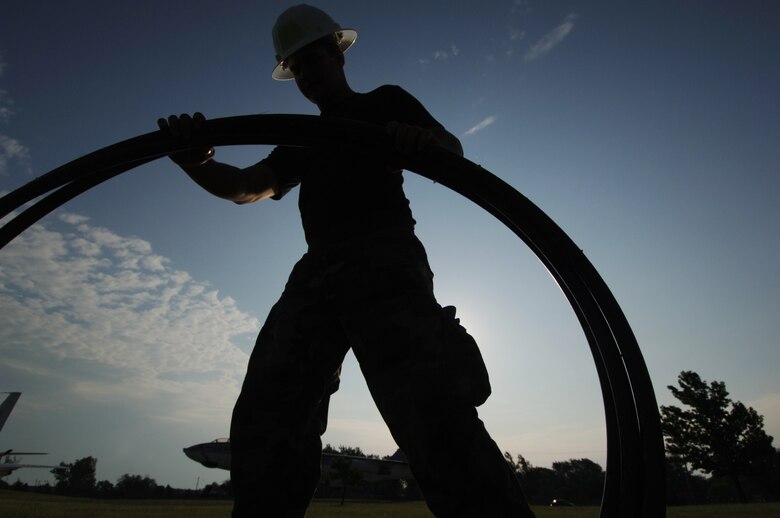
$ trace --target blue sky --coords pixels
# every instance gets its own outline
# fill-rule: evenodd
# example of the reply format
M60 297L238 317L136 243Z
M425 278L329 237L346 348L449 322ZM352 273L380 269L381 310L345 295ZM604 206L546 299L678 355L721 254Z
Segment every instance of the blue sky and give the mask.
M358 30L357 44L346 53L346 71L354 90L365 91L386 83L402 85L463 142L466 156L514 186L549 214L584 251L614 293L637 336L661 404L675 403L666 388L682 370L695 370L706 380L724 380L734 399L756 407L772 436L780 437L780 281L776 271L780 258L780 63L780 7L770 1L591 2L583 1L435 1L423 2L319 2L341 25ZM227 435L231 410L258 327L281 291L292 264L305 249L294 196L240 207L208 196L167 160L158 160L101 185L60 208L0 252L0 390L24 393L0 436L0 449L49 450L51 464L95 455L98 479L114 481L124 473L141 474L180 488L227 479L227 473L202 468L184 457L180 448ZM0 19L0 190L6 193L57 166L112 143L155 130L158 116L199 110L212 118L257 113L317 113L291 83L273 82L270 28L286 2L164 2L53 2L9 0ZM514 235L482 210L441 186L407 172L407 192L432 263L439 302L456 305L463 322L479 341L493 380L494 394L479 412L501 448L541 466L583 456L605 465L604 414L593 360L570 306L543 267ZM388 455L395 449L350 355L324 441ZM219 147L218 159L247 166L268 153L267 146ZM20 470L9 479L50 480L46 471Z

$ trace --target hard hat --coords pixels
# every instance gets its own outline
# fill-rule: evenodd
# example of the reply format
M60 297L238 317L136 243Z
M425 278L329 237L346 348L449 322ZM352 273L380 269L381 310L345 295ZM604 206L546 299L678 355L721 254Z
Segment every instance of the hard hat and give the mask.
M272 77L278 80L289 80L295 77L283 64L294 52L319 39L329 35L336 35L339 47L342 52L347 50L355 41L357 37L357 32L351 29L343 29L327 14L321 10L312 6L301 4L288 9L279 16L272 30L272 35L275 51L277 64L273 70Z

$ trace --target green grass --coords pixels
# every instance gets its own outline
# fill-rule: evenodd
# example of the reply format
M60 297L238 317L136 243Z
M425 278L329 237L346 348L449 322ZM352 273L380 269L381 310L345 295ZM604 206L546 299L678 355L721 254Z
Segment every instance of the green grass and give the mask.
M61 497L0 490L0 517L7 518L165 518L171 517L192 518L229 518L231 503L224 501L209 501L147 500L129 501L99 500ZM348 502L343 507L337 502L315 501L307 514L307 518L429 518L433 516L422 502L400 503L376 503ZM668 518L780 518L780 503L761 504L670 507L667 512ZM600 510L596 507L552 508L542 506L533 508L538 518L598 518Z
M230 505L226 502L196 501L121 501L74 498L6 491L0 491L0 517L5 518L128 518L132 517L147 518L180 517L187 518L214 518L219 517L228 518L230 514Z
M669 507L667 511L668 518L780 518L780 503L757 503L755 504L738 504L694 506Z

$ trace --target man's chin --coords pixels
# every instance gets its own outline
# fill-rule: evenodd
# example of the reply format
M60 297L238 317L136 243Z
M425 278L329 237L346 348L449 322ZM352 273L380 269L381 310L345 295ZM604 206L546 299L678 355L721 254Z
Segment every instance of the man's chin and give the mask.
M305 98L316 104L320 98L321 97L318 93L316 89L301 89L301 92Z
M324 95L315 93L311 93L307 95L306 94L306 98L313 103L321 106L329 104L327 95Z

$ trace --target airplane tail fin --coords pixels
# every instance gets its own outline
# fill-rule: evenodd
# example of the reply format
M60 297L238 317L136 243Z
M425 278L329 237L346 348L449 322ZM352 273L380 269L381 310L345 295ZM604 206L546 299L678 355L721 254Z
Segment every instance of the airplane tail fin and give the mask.
M3 427L12 410L19 398L22 392L11 392L7 394L9 394L0 406L0 431Z

